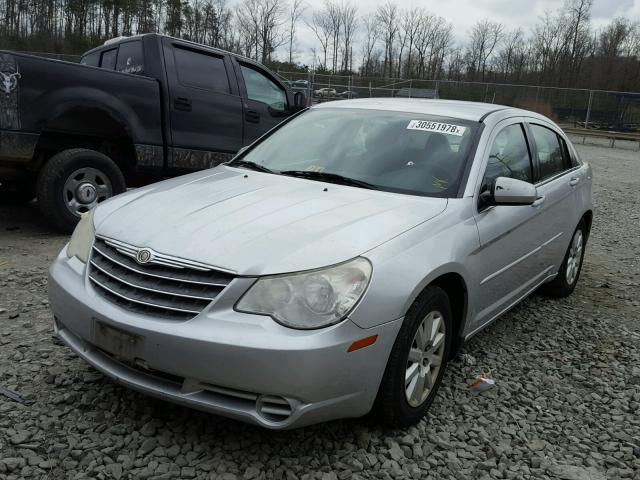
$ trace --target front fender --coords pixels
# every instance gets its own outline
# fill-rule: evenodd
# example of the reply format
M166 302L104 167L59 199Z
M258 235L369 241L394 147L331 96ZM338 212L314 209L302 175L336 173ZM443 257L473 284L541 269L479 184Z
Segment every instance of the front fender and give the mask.
M437 278L448 273L459 274L467 286L472 283L473 274L466 267L464 260L480 246L475 222L471 214L470 199L451 200L444 213L364 254L373 263L373 273L370 285L363 299L349 317L362 328L369 328L404 316L409 308L424 289Z

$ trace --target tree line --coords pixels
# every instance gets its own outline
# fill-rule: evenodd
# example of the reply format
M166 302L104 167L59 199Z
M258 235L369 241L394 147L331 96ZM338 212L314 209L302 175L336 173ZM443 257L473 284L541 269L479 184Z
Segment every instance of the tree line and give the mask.
M491 20L479 20L467 33L465 41L455 40L452 23L423 7L403 9L391 0L381 4L372 12L362 13L351 0L328 0L312 4L302 0L0 0L0 48L77 54L102 43L106 38L152 32L163 33L242 54L272 66L304 71L313 65L317 72L391 78L444 79L633 91L640 90L640 23L627 18L616 18L603 28L595 29L591 21L592 0L565 0L560 8L545 13L531 29L511 28ZM302 27L313 33L316 45L311 51L300 52L297 39ZM310 57L314 58L310 65L302 65L297 59Z

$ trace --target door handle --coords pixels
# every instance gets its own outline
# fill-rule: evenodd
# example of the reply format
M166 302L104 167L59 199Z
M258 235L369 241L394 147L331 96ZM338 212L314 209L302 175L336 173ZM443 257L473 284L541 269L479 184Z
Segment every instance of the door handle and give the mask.
M187 111L191 111L192 107L192 103L190 99L189 98L181 97L177 97L174 101L174 107L176 110Z
M249 110L245 112L245 118L247 122L255 123L259 123L260 119L260 116L258 112L253 110Z
M538 207L543 204L546 198L544 195L539 197L530 205L533 207Z
M572 177L569 182L569 185L573 187L574 186L575 186L579 183L580 179L579 177Z

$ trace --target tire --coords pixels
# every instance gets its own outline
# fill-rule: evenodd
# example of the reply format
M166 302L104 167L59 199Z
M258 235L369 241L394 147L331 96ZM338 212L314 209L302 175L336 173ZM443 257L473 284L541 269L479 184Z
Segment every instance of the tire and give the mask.
M560 268L555 278L550 282L541 287L541 293L554 298L563 298L569 296L574 290L578 281L582 267L588 233L585 222L581 219L574 232ZM576 244L574 243L579 237L581 244L577 258L578 262L576 266Z
M33 188L29 185L14 185L10 184L0 186L0 205L8 205L15 206L27 204L35 198L35 194Z
M396 428L405 428L418 422L422 419L433 402L445 371L451 348L453 336L453 328L452 315L449 298L442 288L430 286L420 295L408 310L391 352L385 371L376 401L375 412L380 419L390 426ZM416 351L418 328L436 312L440 314L440 324L444 329L443 347L437 350L441 360L430 390L418 396L412 400L408 399L407 386L414 383L405 381L408 373L415 370L413 366L419 362L413 362L409 356L410 351ZM431 376L434 367L430 366L418 371L423 372L428 368Z
M55 228L66 233L72 232L82 213L92 208L106 199L125 191L126 187L124 177L118 166L107 156L99 152L87 149L77 148L60 152L49 159L40 171L37 181L37 195L39 207L44 215Z

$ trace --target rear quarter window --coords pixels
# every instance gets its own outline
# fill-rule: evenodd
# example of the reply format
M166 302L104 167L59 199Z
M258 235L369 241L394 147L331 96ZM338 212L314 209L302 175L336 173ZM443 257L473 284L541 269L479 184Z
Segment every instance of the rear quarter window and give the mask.
M117 48L112 49L101 52L101 56L100 67L111 70L115 69L117 54Z
M122 43L120 44L117 57L116 70L120 72L134 74L144 74L144 69L143 46L140 40Z
M82 57L80 63L83 65L98 67L100 62L100 52L96 52L89 54Z

